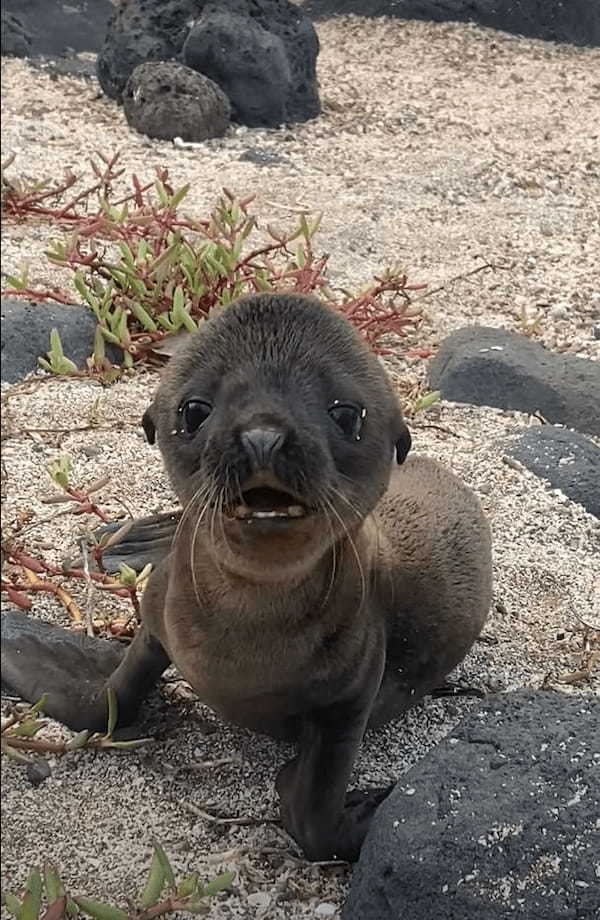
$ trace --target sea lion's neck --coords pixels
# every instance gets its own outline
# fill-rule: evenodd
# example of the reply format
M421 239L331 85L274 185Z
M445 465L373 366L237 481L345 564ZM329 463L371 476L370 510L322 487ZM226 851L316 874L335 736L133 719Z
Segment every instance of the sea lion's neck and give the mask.
M318 618L322 623L350 616L352 610L364 604L368 597L373 559L376 551L375 524L368 520L328 547L323 554L305 570L298 569L292 574L272 572L266 573L268 560L263 571L259 569L249 577L240 573L223 561L212 559L210 549L201 538L197 540L194 554L193 573L191 558L188 563L189 574L179 581L190 586L200 619L225 624L267 628L271 625L280 630L285 623L288 629Z

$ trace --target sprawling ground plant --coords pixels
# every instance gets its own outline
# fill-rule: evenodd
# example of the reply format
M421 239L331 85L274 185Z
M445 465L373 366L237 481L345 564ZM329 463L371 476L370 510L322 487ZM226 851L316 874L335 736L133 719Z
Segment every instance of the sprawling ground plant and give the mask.
M196 874L177 880L165 850L158 842L154 842L153 855L148 878L142 890L133 892L126 909L67 892L56 869L48 863L42 872L33 869L20 896L10 893L3 894L2 901L7 912L17 920L66 920L79 917L90 917L96 920L149 920L184 913L197 914L206 914L209 910L208 900L231 886L235 874L227 872L206 883L201 882L200 877Z
M100 371L108 369L105 346L108 342L121 348L125 367L138 360L172 352L174 336L196 329L206 318L243 294L265 291L316 293L344 313L373 347L384 352L382 337L391 334L402 337L419 322L420 308L411 303L411 293L424 286L410 285L402 269L387 269L366 288L357 293L331 287L327 281L328 255L315 252L315 238L322 218L300 214L294 227L283 233L268 225L262 229L250 209L254 197L239 199L226 188L206 221L184 215L181 208L190 186L172 190L167 170L159 169L153 182L141 184L134 174L130 191L117 200L111 188L124 171L117 169L117 157L103 158L103 167L93 163L94 183L65 203L63 199L76 180L70 172L61 184L26 185L5 183L4 214L18 220L37 218L70 226L68 237L53 243L46 254L53 264L70 270L76 294L97 317L98 333L90 368ZM2 293L72 303L74 295L62 290L34 287L26 271L21 277L9 276L10 288ZM43 367L61 374L74 372L56 335Z

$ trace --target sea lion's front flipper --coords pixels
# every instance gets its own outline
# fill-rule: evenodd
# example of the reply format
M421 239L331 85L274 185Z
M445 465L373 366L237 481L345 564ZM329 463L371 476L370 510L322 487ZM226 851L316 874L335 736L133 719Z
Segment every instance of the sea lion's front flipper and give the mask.
M138 573L142 571L146 565L151 564L156 567L169 554L175 532L181 517L181 511L175 511L129 521L120 521L98 528L95 532L95 536L98 540L104 535L112 536L122 529L123 535L116 542L108 547L102 554L102 563L106 571L111 574L118 572L121 564L125 564ZM83 566L83 557L65 562L65 568L79 568Z
M352 862L357 859L375 810L393 787L346 793L347 787L357 753L362 740L381 673L375 661L373 667L364 669L370 686L363 689L359 698L344 701L312 712L303 722L299 737L299 754L283 767L277 778L276 787L280 797L282 821L288 831L300 845L309 859L316 860L338 859Z
M47 695L44 713L76 730L104 731L107 724L107 687L113 687L117 698L118 725L126 725L134 721L140 705L148 691L168 665L169 661L162 647L142 625L131 645L126 649L116 641L98 639L58 627L13 611L2 612L1 628L2 648L2 686L32 703Z

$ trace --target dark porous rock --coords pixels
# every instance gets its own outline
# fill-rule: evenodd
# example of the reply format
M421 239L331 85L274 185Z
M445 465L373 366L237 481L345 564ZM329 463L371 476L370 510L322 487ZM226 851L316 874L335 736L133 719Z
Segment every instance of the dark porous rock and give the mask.
M147 61L167 61L178 57L190 28L190 23L194 22L201 13L206 0L120 0L108 24L104 42L97 60L97 73L100 84L106 95L120 101L127 81L137 66Z
M91 312L82 307L31 303L17 299L3 299L1 303L1 378L3 382L15 383L39 368L38 357L45 357L50 347L50 334L53 327L58 330L66 357L70 358L79 368L84 368L86 359L93 353L96 321ZM117 348L107 348L107 356L113 361L123 359Z
M284 165L290 162L275 151L271 150L252 149L248 149L239 156L239 160L243 162L250 162L258 166L263 167L277 165Z
M183 60L189 66L207 75L222 87L230 100L234 120L249 126L276 126L286 122L297 122L316 117L320 112L316 70L319 42L312 22L302 10L287 0L231 0L220 2L208 1L200 18L188 35L183 50Z
M224 135L230 123L230 106L227 98L220 88L207 77L175 62L148 62L137 67L128 80L123 95L124 111L129 125L139 132L153 138L170 139L177 137L189 142L199 142Z
M2 9L1 16L1 52L2 56L26 57L30 54L32 41L31 35L21 18Z
M575 432L548 425L529 428L507 449L507 453L552 486L560 490L573 501L577 502L593 515L600 518L600 448L589 439Z
M570 696L540 691L522 691L491 697L467 717L457 729L409 771L377 811L363 848L343 914L344 920L505 920L519 917L525 920L590 920L598 914L598 828L600 820L600 784L597 780L600 746L600 699L593 696Z
M596 0L305 0L304 7L315 18L323 18L333 15L385 16L441 22L449 21L474 23L533 38L581 45L600 46L600 3Z
M43 55L53 57L82 52L98 52L103 42L107 24L114 8L110 0L2 0L2 54L10 54L22 57ZM29 40L26 44L22 42L11 50L5 50L5 14L12 14L12 19L17 18Z
M274 126L287 121L304 121L320 113L316 67L319 45L317 35L310 19L303 9L286 0L135 0L121 0L110 21L105 41L97 61L98 78L104 93L120 101L126 84L135 67L144 62L176 60L207 76L223 89L231 104L233 120L252 126Z
M432 359L429 370L429 384L432 389L441 391L442 397L448 400L541 414L548 421L600 436L600 363L584 358L554 353L523 335L492 328L472 326L458 330L442 342L437 355Z

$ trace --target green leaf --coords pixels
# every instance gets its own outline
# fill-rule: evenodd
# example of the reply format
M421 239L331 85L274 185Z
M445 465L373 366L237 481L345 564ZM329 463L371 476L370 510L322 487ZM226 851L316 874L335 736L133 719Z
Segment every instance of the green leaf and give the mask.
M160 203L163 207L168 207L169 203L169 197L164 186L162 182L155 182L155 189L159 199Z
M321 225L323 215L324 214L320 213L315 220L312 225L310 229L310 238L312 239L318 231Z
M18 918L22 907L22 903L17 897L7 892L4 896L4 904L8 911L14 916Z
M184 294L181 286L177 286L174 292L173 297L173 314L179 313L184 310Z
M177 890L177 896L181 898L188 897L196 893L198 889L198 884L199 878L197 874L183 879L179 884Z
M297 248L295 253L296 261L298 268L303 268L306 263L306 259L304 246L300 243Z
M41 906L42 886L42 879L38 871L34 870L30 875L26 885L25 894L19 914L19 920L38 920Z
M101 367L106 359L105 341L102 332L101 327L96 327L94 341L93 362L96 367Z
M307 242L310 240L310 231L306 217L304 213L302 213L299 218L299 225L301 233L304 237Z
M71 360L65 357L58 362L56 372L61 375L66 375L74 373L78 371L76 364Z
M118 336L101 325L99 328L102 335L105 340L113 344L120 345L120 340Z
M140 897L140 907L145 908L150 907L157 903L164 888L166 880L164 869L158 856L155 849L152 860L149 877L145 887Z
M441 399L441 391L434 391L424 395L415 401L413 408L413 415L420 411L425 411Z
M119 567L119 581L124 587L131 588L135 588L137 581L137 573L125 563L121 563Z
M268 291L272 290L272 286L271 282L267 278L266 272L257 273L257 272L255 276L255 280L258 286L261 291Z
M187 195L190 189L190 184L186 184L177 191L172 195L169 201L169 207L174 210L178 207L178 206L184 199Z
M77 897L73 899L77 906L86 914L98 920L129 920L127 912L119 908L109 905L84 897Z
M46 894L46 898L49 904L50 904L65 893L62 882L55 868L51 865L46 865L44 873L44 878Z
M69 484L71 469L71 461L69 457L65 455L60 455L48 464L47 468L50 476L55 483L64 489L69 488Z
M166 313L162 313L157 316L157 320L159 324L169 331L172 332L178 331L177 330L174 324Z
M123 262L130 268L134 270L136 269L134 255L130 247L126 243L122 242L119 244L119 248Z
M32 758L23 753L22 751L10 746L10 735L6 734L2 741L2 752L10 759L24 765L28 765L34 762Z
M187 311L184 311L182 317L182 324L188 332L197 332L198 326L194 320Z
M56 328L52 328L50 335L50 344L51 348L52 356L60 357L64 357L64 353L60 336L58 331Z
M203 891L202 893L204 897L210 897L230 887L234 880L235 876L233 872L228 871L218 876L203 887Z
M118 333L118 328L123 312L122 308L120 306L116 305L112 311L107 314L107 319L109 323L111 329L114 333Z
M138 298L146 298L148 293L146 287L139 277L135 276L131 276L129 279L129 284L132 291L136 294Z
M110 748L128 750L133 750L143 746L155 740L151 737L146 737L148 738L134 739L127 741L106 741L101 744L101 748Z
M29 738L34 737L41 728L47 723L44 721L26 718L17 725L11 730L11 734L21 737Z
M164 873L165 881L171 890L175 892L176 884L174 874L167 856L162 846L158 841L154 841L154 851Z
M73 283L77 291L81 297L87 300L88 295L89 291L84 279L82 272L78 270L75 273L73 277Z
M108 715L106 736L111 738L117 723L118 715L118 703L116 694L113 688L109 686L107 689Z
M186 903L186 911L187 911L193 914L204 914L208 913L210 909L207 904L203 901L194 899Z
M83 748L87 743L90 737L90 733L89 730L84 730L75 734L65 745L65 750L71 751Z
M248 219L246 223L242 229L240 233L240 237L242 241L246 240L252 231L256 226L256 218L253 217Z
M31 706L30 710L30 714L37 714L45 709L48 699L48 695L44 693L37 702Z
M130 307L135 317L140 323L145 331L152 332L156 332L158 328L156 324L148 312L141 304L133 300L130 303Z
M129 332L127 322L127 315L125 311L122 311L118 324L116 331L120 341L120 345L128 345L130 340L129 336Z
M57 374L67 374L77 372L77 366L69 359L65 357L60 336L57 329L53 328L50 335L50 349L47 354L51 371ZM38 362L47 369L45 360L38 358Z
M9 286L16 290L24 290L27 285L23 280L11 275L6 275L6 281Z
M171 261L178 257L180 246L177 244L173 244L163 251L154 261L149 268L150 274L153 275L162 267L166 264L168 265Z

